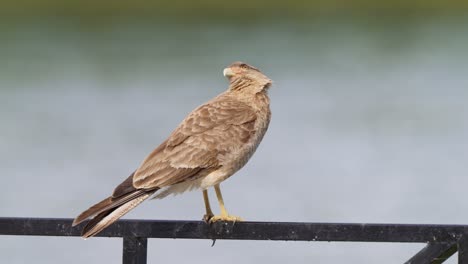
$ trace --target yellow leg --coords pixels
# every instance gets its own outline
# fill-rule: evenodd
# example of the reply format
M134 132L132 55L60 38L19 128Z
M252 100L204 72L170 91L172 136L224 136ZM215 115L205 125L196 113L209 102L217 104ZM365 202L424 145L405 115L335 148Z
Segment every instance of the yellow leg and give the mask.
M217 216L213 216L209 221L211 222L222 221L232 221L230 222L242 221L242 219L240 217L234 216L229 215L225 207L224 203L219 184L218 184L214 186L214 187L219 204L220 208L221 214Z
M228 215L227 210L225 208L224 201L221 192L219 184L214 186L215 192L218 200L221 213L220 217L227 217Z
M203 219L205 222L209 222L209 221L214 215L211 209L208 195L208 191L207 190L203 190L203 196L205 205L206 213L203 218Z

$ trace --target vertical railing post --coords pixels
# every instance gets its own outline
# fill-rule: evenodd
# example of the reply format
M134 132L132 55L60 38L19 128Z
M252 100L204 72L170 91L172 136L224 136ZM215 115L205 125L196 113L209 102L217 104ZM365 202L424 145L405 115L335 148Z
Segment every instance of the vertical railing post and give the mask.
M147 237L123 237L123 259L122 264L147 264Z

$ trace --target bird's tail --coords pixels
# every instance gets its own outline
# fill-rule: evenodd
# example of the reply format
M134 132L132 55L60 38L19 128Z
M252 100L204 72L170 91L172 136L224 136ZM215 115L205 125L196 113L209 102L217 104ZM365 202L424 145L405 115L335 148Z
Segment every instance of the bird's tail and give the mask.
M123 216L128 212L147 199L158 190L137 190L120 197L115 198L113 197L109 197L94 205L76 217L72 225L75 226L89 218L95 216L85 226L82 231L82 237L85 238L91 237L97 234Z

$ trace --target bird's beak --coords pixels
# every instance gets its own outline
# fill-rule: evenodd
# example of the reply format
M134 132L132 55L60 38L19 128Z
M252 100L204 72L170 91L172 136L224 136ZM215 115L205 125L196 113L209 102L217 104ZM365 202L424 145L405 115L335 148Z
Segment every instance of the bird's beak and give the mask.
M234 73L231 68L226 68L223 70L223 74L224 76L229 78L230 77L234 76Z

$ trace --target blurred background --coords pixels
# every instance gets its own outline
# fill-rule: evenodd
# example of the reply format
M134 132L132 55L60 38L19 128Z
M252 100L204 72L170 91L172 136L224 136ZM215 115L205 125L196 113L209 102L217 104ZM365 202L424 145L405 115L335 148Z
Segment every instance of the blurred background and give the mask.
M434 1L246 1L87 1L0 1L0 163L2 182L0 196L0 216L45 217L73 217L107 195L138 166L145 156L168 136L189 111L226 89L227 81L222 75L222 69L234 61L241 60L258 67L275 81L270 91L273 119L265 139L248 165L222 185L228 211L251 221L283 221L468 224L467 174L468 121L468 3L462 0ZM148 253L149 263L327 263L402 263L422 248L422 244L219 241L211 248L211 241L150 239ZM122 243L120 239L94 238L85 241L79 238L1 236L0 241L0 263L120 263ZM146 202L128 214L126 218L200 220L204 212L201 191L161 200Z

